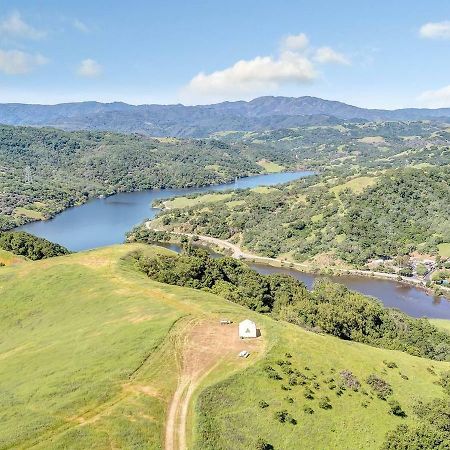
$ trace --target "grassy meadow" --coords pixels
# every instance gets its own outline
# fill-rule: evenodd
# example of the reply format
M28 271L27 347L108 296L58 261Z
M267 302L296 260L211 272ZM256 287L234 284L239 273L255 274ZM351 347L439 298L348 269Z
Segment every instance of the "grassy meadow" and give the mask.
M442 243L438 245L438 247L440 256L446 258L450 258L450 243Z
M285 168L285 167L277 163L265 160L260 160L262 161L258 161L258 165L259 165L264 168L267 173L276 173L281 172L286 169Z
M97 448L163 449L165 417L180 374L181 347L192 320L214 321L225 315L235 322L247 317L255 320L262 331L265 351L244 361L232 358L219 362L198 385L189 409L190 449L253 449L257 439L262 437L277 449L304 448L379 448L386 432L400 423L412 423L415 419L411 409L413 402L443 396L442 388L436 384L441 371L450 369L450 365L415 357L399 352L383 350L310 332L250 311L206 292L158 283L137 272L124 257L131 251L139 249L150 254L169 252L163 249L135 244L128 244L0 268L0 327L3 331L0 346L0 448L75 449ZM390 415L387 403L373 395L364 380L373 372L392 384L393 394L407 414L406 419ZM350 370L360 380L362 388L358 393L348 389L336 396L340 370ZM295 368L307 377L307 384L290 386L283 370L287 367ZM275 417L275 412L285 409L298 424L280 423ZM268 378L266 366L271 366L283 379ZM322 397L328 397L331 408L323 409L318 405ZM313 399L305 399L306 388L313 390ZM395 362L397 368L389 368L385 362ZM269 404L264 409L258 405L262 400ZM312 408L313 414L305 413L304 408Z
M19 264L26 261L27 260L23 257L19 256L9 252L2 249L0 249L0 263L4 264L6 266Z
M169 209L178 208L182 208L217 202L230 199L234 195L231 193L211 193L207 194L190 197L191 196L184 196L176 197L170 200L164 202L164 206Z

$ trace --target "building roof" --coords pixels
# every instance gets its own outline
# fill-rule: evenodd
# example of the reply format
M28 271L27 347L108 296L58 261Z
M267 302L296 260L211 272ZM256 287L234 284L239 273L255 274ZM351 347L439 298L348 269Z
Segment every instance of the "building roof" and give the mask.
M246 319L239 323L241 324L238 325L254 325L256 326L255 322L254 322L249 319Z

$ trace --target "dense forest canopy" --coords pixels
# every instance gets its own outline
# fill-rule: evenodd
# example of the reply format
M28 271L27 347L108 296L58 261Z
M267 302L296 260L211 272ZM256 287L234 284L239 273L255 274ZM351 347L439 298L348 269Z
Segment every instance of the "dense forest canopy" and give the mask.
M314 330L327 333L343 339L352 340L380 347L404 351L411 354L438 360L450 360L450 335L439 330L425 319L413 319L398 310L384 308L382 304L377 300L349 290L345 286L322 280L316 283L312 292L308 291L303 283L287 275L276 274L262 275L251 269L244 263L228 257L214 259L210 257L206 250L193 248L187 244L184 254L172 256L156 256L148 257L137 251L128 256L133 260L137 268L154 280L164 283L206 290L221 296L228 300L263 313L270 313L275 317Z
M436 253L438 244L450 241L450 217L448 209L450 202L450 166L443 167L407 168L367 174L357 178L321 177L303 179L281 187L262 190L238 191L225 200L179 209L171 209L163 212L156 223L168 230L182 231L234 240L250 250L263 255L272 257L288 254L300 261L328 252L352 264L362 265L372 258L384 258L407 254L415 250Z
M185 187L215 184L230 181L235 178L263 172L263 167L256 162L263 159L276 161L282 158L270 149L252 149L245 145L228 144L214 139L204 140L154 139L136 135L123 135L101 132L67 132L51 129L0 126L0 229L6 229L29 220L47 218L64 209L96 196L152 188ZM284 166L289 166L292 162L289 157L283 159Z
M25 232L4 232L0 234L0 248L17 255L23 256L32 260L37 260L69 254L69 251L61 245L53 243L43 238L37 237Z

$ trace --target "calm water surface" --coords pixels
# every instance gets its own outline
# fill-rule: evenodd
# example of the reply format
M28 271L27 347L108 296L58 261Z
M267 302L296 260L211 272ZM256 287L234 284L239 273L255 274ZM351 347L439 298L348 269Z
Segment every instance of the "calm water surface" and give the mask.
M159 210L150 206L155 200L164 199L210 191L222 191L232 189L275 185L311 175L313 172L290 172L256 176L240 179L233 183L197 188L157 190L117 194L105 199L95 199L83 205L66 210L49 221L31 223L21 227L19 229L61 244L73 251L77 251L124 242L125 233L148 218L153 218ZM336 282L344 284L354 290L379 298L386 306L398 308L411 316L450 319L450 302L444 299L439 299L429 295L423 290L393 281L354 276L333 277ZM302 281L310 288L317 276L299 272L285 268L280 268L257 264L251 266L260 273L286 273ZM179 250L178 246L172 246L173 251Z
M18 228L19 229L60 244L73 251L79 251L124 242L125 233L148 218L152 218L158 213L159 209L151 207L152 203L156 200L188 195L202 192L217 191L275 185L312 175L314 172L304 171L288 172L254 176L240 179L233 183L197 188L154 190L116 194L104 199L94 199L80 206L74 207L66 210L50 220L30 223Z
M409 285L390 280L374 279L369 277L344 275L346 276L341 276L327 277L334 281L345 285L350 289L375 297L381 300L386 307L392 307L397 308L413 317L426 317L433 318L450 319L450 302L444 298L431 296L425 290ZM278 273L288 274L301 281L310 289L318 275L300 272L286 268L280 268L259 264L249 265L261 274Z

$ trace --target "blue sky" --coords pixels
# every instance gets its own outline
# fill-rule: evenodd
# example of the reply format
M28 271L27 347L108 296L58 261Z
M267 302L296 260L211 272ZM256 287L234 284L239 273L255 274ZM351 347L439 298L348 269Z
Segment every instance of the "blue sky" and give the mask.
M249 99L262 95L315 96L343 101L360 106L390 108L415 106L450 107L450 4L448 0L333 1L329 0L297 1L234 0L220 1L149 1L79 0L75 1L3 0L0 6L0 102L52 103L83 100L124 101L131 103L207 103L225 100Z

